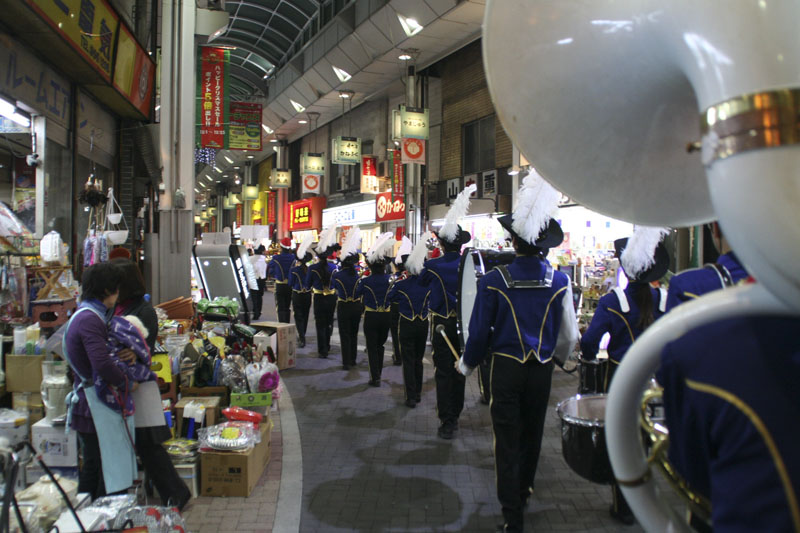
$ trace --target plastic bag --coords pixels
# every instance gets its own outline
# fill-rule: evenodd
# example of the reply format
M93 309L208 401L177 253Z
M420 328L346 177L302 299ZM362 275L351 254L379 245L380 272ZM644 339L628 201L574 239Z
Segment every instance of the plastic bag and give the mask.
M208 428L204 428L199 431L200 448L208 448L225 451L240 451L253 447L260 442L261 437L259 432L252 423L246 422L225 422Z
M278 368L275 364L265 361L257 363L253 363L247 366L245 371L250 389L252 393L261 392L270 392L277 388L279 381L279 372Z
M246 393L250 392L244 370L236 361L231 358L227 358L221 362L220 371L221 378L220 383L230 388L233 393Z
M51 231L42 238L40 242L40 254L44 262L57 262L62 263L64 258L63 251L63 242L58 231Z
M127 509L117 515L113 525L113 529L121 529L132 524L133 527L147 527L148 533L183 533L187 530L185 523L179 512L173 508L150 506L135 506Z

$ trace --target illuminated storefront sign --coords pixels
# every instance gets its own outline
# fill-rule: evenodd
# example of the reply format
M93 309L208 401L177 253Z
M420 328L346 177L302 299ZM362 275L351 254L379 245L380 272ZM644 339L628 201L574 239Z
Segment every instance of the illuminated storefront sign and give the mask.
M300 167L301 169L301 174L306 175L324 175L325 171L325 161L323 153L305 153L301 155Z
M361 162L361 139L350 137L337 137L332 140L332 162L335 164L355 165Z
M406 207L402 197L397 197L393 202L391 192L386 192L376 195L376 222L382 222L398 220L404 220L406 212Z
M368 224L374 224L376 220L375 205L375 200L362 202L339 207L329 208L323 210L323 227L328 227L332 225L340 226L344 225L348 226Z
M421 108L408 107L400 105L401 127L401 138L414 138L427 140L429 137L429 110Z
M274 189L277 188L286 188L290 187L291 181L291 169L272 169L271 174L270 187Z

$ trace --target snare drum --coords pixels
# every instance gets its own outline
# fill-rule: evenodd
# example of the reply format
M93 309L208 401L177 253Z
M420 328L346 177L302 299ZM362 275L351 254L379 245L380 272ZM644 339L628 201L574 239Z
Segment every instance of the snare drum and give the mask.
M560 402L557 407L557 411L562 423L562 453L565 460L572 470L582 477L593 482L603 484L610 484L615 480L608 455L604 430L604 425L606 398L606 394L594 394L592 395L577 395Z
M596 359L590 360L579 358L579 383L578 394L597 394L606 392L605 388L608 369L609 364L608 359Z

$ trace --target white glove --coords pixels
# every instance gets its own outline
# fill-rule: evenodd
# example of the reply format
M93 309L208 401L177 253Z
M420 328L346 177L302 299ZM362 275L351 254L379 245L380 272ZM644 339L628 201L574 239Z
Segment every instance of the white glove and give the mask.
M473 372L474 368L467 365L464 361L463 357L458 360L457 368L458 372L465 376L469 376Z

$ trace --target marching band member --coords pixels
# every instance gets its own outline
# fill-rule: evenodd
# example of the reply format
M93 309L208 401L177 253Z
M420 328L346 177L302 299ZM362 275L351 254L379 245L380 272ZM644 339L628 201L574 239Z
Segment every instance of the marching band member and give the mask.
M434 331L431 338L435 371L438 416L441 422L437 432L439 437L448 440L453 438L464 403L465 377L457 372L456 365L457 355L452 352L443 336L435 331L441 324L450 343L456 350L460 349L460 342L457 331L456 295L459 282L458 277L461 247L471 240L471 234L458 226L458 220L466 215L469 207L469 196L478 189L474 184L461 191L446 215L445 222L436 235L444 254L426 262L421 275L422 281L430 290L429 310L433 318Z
M289 278L292 291L292 305L298 337L298 347L305 347L305 338L308 322L309 312L311 304L311 292L309 287L306 282L308 271L307 263L312 260L311 254L307 251L312 241L311 237L308 237L298 246L296 256L297 260L294 265L290 270Z
M670 279L666 309L668 311L686 301L695 298L712 291L732 286L746 279L748 274L737 258L720 229L719 224L715 222L711 226L711 232L715 247L721 254L715 263L708 264L701 268L688 270L680 273Z
M510 265L497 267L478 280L478 292L469 325L469 336L463 355L458 364L459 372L468 376L486 356L491 356L491 413L495 442L496 484L504 521L498 531L523 532L523 510L533 489L550 392L554 357L564 361L577 342L577 323L573 306L570 280L566 274L553 269L546 259L548 249L559 245L564 240L560 225L549 215L556 209L560 194L533 171L524 179L513 214L504 216L498 220L511 235L517 256Z
M361 299L356 297L356 285L359 279L356 267L359 257L358 250L361 242L360 229L356 225L349 232L344 242L340 255L341 266L339 270L334 273L332 285L337 294L337 319L341 346L343 369L347 370L356 365L358 328L361 320L362 306Z
M294 262L294 256L291 239L287 237L280 240L281 252L273 256L267 266L267 278L275 280L275 299L278 321L286 323L290 321L291 290L289 286L289 272Z
M398 356L402 358L403 374L405 389L405 405L413 409L421 400L421 395L423 376L423 357L425 352L429 326L427 305L430 289L422 283L420 276L427 251L427 241L432 235L426 232L409 254L400 255L400 268L405 267L405 271L401 271L392 284L389 291L388 300L397 306L399 315L398 334L398 341L400 352ZM401 253L406 250L401 248Z
M626 352L643 331L666 311L666 290L654 288L649 284L662 278L669 268L669 256L661 237L669 232L665 229L639 226L635 228L633 237L615 240L615 256L619 257L622 268L629 281L627 288L618 287L600 299L590 325L581 338L581 348L584 359L591 360L595 359L601 339L606 332L610 334L608 349L609 361L601 392L608 391L614 374ZM609 511L612 517L626 524L632 524L634 520L633 514L617 484L612 484L612 505Z
M391 327L390 331L393 349L392 358L394 366L398 366L402 364L402 359L400 354L399 333L399 318L398 303L392 302L390 307L391 319ZM393 264L394 272L390 278L390 284L394 283L396 280L402 276L405 270L403 263L403 257L409 255L413 249L413 244L407 236L403 236L402 240Z
M366 254L366 260L371 274L360 279L356 287L356 297L362 299L364 307L364 323L363 327L366 343L370 374L369 386L379 387L383 367L384 347L391 325L390 310L387 303L387 296L389 285L389 276L385 271L387 260L391 255L394 243L391 232L387 232L378 237Z
M339 245L335 242L336 234L336 225L323 230L319 237L319 241L314 249L318 261L310 267L306 279L306 286L311 288L313 295L313 301L317 339L318 354L320 358L327 358L330 348L330 339L333 329L333 321L336 305L336 291L331 287L332 281L332 275L336 268L332 254L339 249Z

